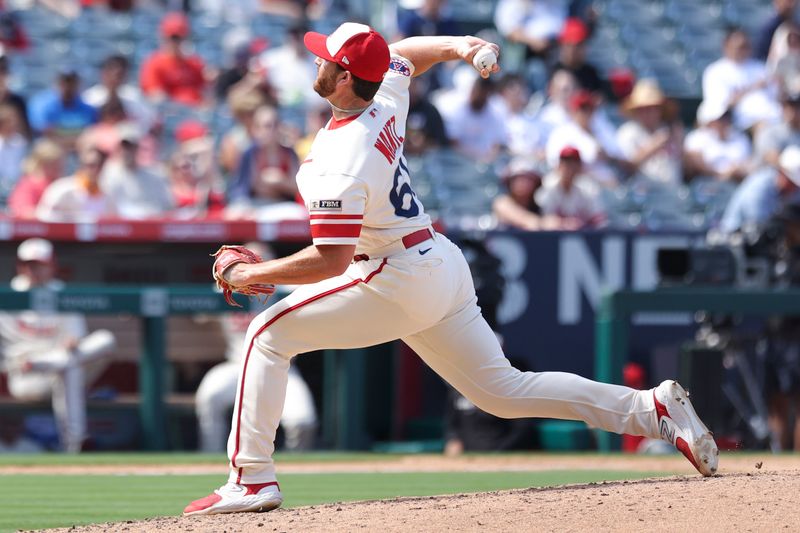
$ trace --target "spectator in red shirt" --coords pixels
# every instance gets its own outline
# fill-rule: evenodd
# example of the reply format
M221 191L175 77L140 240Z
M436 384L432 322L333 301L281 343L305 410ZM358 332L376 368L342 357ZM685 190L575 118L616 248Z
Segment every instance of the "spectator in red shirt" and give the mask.
M176 128L175 137L179 144L170 160L169 174L171 191L175 207L174 216L181 219L194 218L220 218L225 204L224 193L214 161L213 140L210 136L207 128L203 123L187 119Z
M51 183L62 175L63 159L63 151L55 142L46 138L42 138L36 142L23 166L24 174L9 197L8 205L9 213L14 217L30 219L35 218L35 210L45 190Z
M189 22L183 13L169 13L161 20L161 31L163 39L162 48L151 55L142 66L140 77L140 85L145 95L153 101L158 102L167 99L190 106L196 106L203 103L206 85L205 68L204 62L199 56L186 54L183 49L183 42L189 34Z

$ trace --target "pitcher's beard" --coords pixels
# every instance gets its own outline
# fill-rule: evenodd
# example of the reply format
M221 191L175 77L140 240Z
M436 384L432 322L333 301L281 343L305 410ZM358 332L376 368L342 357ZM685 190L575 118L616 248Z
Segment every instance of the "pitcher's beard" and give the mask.
M335 79L331 78L323 78L319 77L314 83L313 88L317 94L324 98L326 98L332 94L335 90Z

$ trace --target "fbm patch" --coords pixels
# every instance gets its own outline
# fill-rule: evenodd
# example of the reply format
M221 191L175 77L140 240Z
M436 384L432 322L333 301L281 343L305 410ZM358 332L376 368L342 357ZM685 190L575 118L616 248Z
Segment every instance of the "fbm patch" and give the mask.
M405 76L410 76L411 74L410 68L403 61L394 59L396 60L391 60L388 70L396 72Z
M342 202L341 198L336 200L315 200L310 202L310 210L318 210L341 211L342 209Z

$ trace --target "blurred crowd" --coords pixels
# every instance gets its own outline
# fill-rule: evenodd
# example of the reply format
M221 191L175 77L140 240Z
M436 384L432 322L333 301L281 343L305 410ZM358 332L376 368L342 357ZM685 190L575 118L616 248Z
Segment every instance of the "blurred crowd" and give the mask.
M337 2L195 0L190 2L44 0L1 4L0 23L0 211L14 217L52 221L119 219L197 218L277 220L305 218L306 212L298 200L294 175L315 134L330 119L330 109L312 90L317 68L302 43L303 33L331 17L359 19ZM626 201L642 197L655 204L701 183L708 196L725 200L717 209L686 220L701 228L721 226L726 232L762 220L800 188L800 117L800 27L794 22L795 0L774 0L774 13L757 36L731 27L719 44L720 56L702 72L702 100L689 121L686 102L672 101L654 79L638 78L632 70L601 71L586 58L601 11L589 0L498 0L493 15L493 26L480 31L482 36L505 44L510 57L502 74L484 81L467 65L444 65L412 83L405 155L420 161L446 150L493 177L494 187L482 187L474 210L485 209L490 224L533 230L566 230L629 224ZM33 46L14 8L52 9L58 17L78 17L87 10L158 10L159 45L134 71L127 56L110 52L89 84L78 65L62 64L52 75L52 87L30 94L14 85L13 59ZM417 35L462 34L476 29L463 27L445 0L401 0L385 9L383 33L391 40ZM207 61L191 27L198 13L223 19L230 29L215 36L212 45L223 51L218 62ZM257 14L283 21L284 36L254 34L245 21ZM436 182L451 181L469 189L471 174L445 168ZM435 186L416 190L422 196L437 194Z

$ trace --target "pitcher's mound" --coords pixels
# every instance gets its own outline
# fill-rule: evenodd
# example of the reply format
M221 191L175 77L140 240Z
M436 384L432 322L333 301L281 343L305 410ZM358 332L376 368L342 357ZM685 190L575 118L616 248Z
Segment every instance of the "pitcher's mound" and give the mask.
M800 470L774 472L732 473L710 478L695 476L626 481L420 498L407 498L282 509L262 514L219 515L204 517L172 517L70 528L69 533L132 532L223 532L322 531L329 532L378 531L382 533L418 531L646 531L793 531L800 522L800 508L796 499L800 491Z

